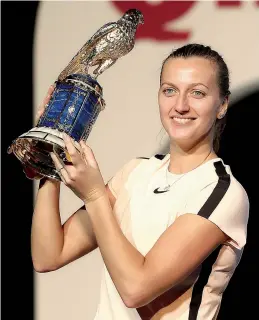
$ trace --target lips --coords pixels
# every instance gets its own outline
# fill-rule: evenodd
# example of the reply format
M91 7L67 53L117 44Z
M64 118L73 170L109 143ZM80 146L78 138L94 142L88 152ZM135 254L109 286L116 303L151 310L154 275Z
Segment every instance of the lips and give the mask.
M180 124L186 124L194 120L195 120L195 118L187 117L172 117L172 120L177 123Z

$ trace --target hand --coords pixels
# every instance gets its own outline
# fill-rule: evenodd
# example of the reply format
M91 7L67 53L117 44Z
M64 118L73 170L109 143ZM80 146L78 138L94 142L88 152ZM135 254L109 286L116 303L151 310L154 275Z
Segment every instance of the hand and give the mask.
M63 133L63 137L67 151L71 159L72 165L65 165L62 161L56 154L52 153L51 154L52 159L54 163L62 181L67 186L79 197L86 203L93 202L98 199L106 195L106 191L104 182L97 163L93 153L89 146L87 146L85 142L81 141L79 142L80 153L75 147L73 141L67 134Z
M52 94L55 88L54 85L51 85L48 90L47 93L47 94L44 99L40 105L36 114L36 124L38 123L39 119L44 112L47 105L50 100Z

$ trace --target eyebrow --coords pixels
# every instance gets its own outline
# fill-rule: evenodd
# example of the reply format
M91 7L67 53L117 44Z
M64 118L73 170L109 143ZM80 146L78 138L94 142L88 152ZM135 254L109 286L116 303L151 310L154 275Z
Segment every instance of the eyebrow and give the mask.
M205 86L208 90L209 89L208 86L204 85L206 84L200 83L192 83L188 86L191 87L193 87L199 85ZM166 84L167 85L169 85L177 88L177 86L170 82L166 82L168 81L164 82L160 85L162 86Z

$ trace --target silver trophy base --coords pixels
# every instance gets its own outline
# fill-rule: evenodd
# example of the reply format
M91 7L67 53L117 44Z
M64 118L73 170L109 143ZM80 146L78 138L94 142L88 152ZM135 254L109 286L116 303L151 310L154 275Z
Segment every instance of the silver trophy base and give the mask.
M45 127L35 127L18 137L12 144L8 150L8 154L13 153L20 161L24 165L25 173L29 179L39 179L43 177L47 177L55 180L62 181L57 170L50 155L51 152L55 153L63 162L65 164L71 164L71 160L66 150L64 142L62 136L62 132L58 131L58 130ZM31 177L26 174L26 168L35 172L35 176ZM80 151L78 142L74 141L75 148L76 147L80 153Z

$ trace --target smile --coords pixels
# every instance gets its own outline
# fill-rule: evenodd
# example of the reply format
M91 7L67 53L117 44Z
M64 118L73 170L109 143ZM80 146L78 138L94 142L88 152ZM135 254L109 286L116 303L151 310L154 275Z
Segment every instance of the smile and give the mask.
M193 120L196 120L192 118L183 118L173 117L172 119L176 122L180 124L184 124L188 123Z

